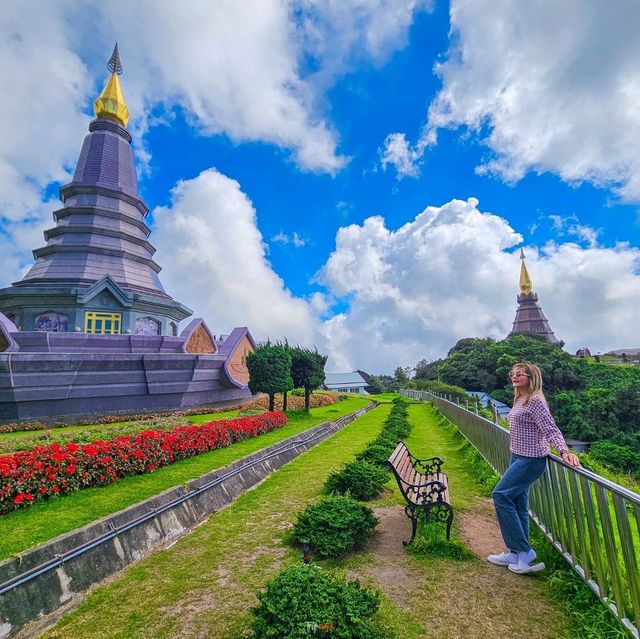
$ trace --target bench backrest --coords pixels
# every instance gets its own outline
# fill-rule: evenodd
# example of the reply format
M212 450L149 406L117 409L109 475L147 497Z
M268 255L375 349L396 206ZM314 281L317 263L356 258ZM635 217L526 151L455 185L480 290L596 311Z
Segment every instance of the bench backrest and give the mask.
M409 481L409 477L415 476L415 471L411 460L411 456L404 442L399 442L389 458L387 464L391 466L397 475L402 479L408 483L414 483Z

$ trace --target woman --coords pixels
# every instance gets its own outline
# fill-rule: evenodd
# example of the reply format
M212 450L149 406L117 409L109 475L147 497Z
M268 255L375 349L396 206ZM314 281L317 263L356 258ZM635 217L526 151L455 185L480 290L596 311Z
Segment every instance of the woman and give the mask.
M514 400L513 407L509 414L511 463L492 493L501 533L508 551L488 556L488 561L495 565L506 566L513 572L523 574L537 572L545 568L543 563L532 563L537 556L529 542L528 496L531 485L544 473L551 445L556 448L565 462L571 466L580 466L578 457L569 451L563 436L552 417L542 391L542 376L540 370L535 364L519 363L513 366L509 374L514 390Z

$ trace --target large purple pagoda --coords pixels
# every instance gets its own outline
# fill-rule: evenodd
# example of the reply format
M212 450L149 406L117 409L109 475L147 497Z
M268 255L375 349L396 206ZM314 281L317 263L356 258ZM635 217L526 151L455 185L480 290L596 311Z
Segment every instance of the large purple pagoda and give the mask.
M147 241L151 229L143 222L149 210L139 195L131 137L126 127L129 115L119 84L118 75L122 71L117 45L108 66L113 73L94 105L95 119L90 123L72 181L59 190L64 207L52 213L57 226L45 231L46 246L34 250L35 264L22 280L0 291L0 310L23 331L65 332L74 331L95 334L120 334L177 335L178 323L192 314L190 309L172 299L164 290L158 276L161 269L152 259L156 249Z
M64 207L52 213L57 226L44 232L46 245L34 251L35 264L21 280L0 291L0 420L89 416L96 413L158 410L228 401L249 395L244 355L256 347L246 328L237 328L225 339L216 339L202 320L193 320L179 335L178 324L193 313L164 290L159 278L160 266L152 259L156 249L147 241L151 231L144 221L149 209L140 197L130 133L126 127L130 115L117 78L122 72L117 44L109 62L110 78L94 104L95 119L89 125L72 181L59 190Z
M538 303L538 295L533 290L532 281L527 269L525 262L525 255L521 248L520 292L517 297L518 306L512 329L508 336L519 334L539 335L552 344L560 346L562 343L555 335L542 309Z

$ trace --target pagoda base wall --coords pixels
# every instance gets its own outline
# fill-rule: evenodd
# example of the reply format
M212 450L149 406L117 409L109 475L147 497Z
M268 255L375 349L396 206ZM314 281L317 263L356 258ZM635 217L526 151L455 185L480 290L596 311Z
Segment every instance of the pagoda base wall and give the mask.
M0 354L0 422L37 420L45 422L52 421L78 422L104 415L174 410L237 401L250 397L250 391L231 383L224 370L226 357L218 355L203 355L184 353L51 353L16 352Z

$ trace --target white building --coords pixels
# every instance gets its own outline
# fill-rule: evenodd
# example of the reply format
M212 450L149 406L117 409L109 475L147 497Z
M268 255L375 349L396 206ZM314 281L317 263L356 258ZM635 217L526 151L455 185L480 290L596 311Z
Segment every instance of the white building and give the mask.
M344 392L362 394L368 394L365 390L367 383L358 372L351 372L349 373L326 373L324 385L325 389L340 392Z

